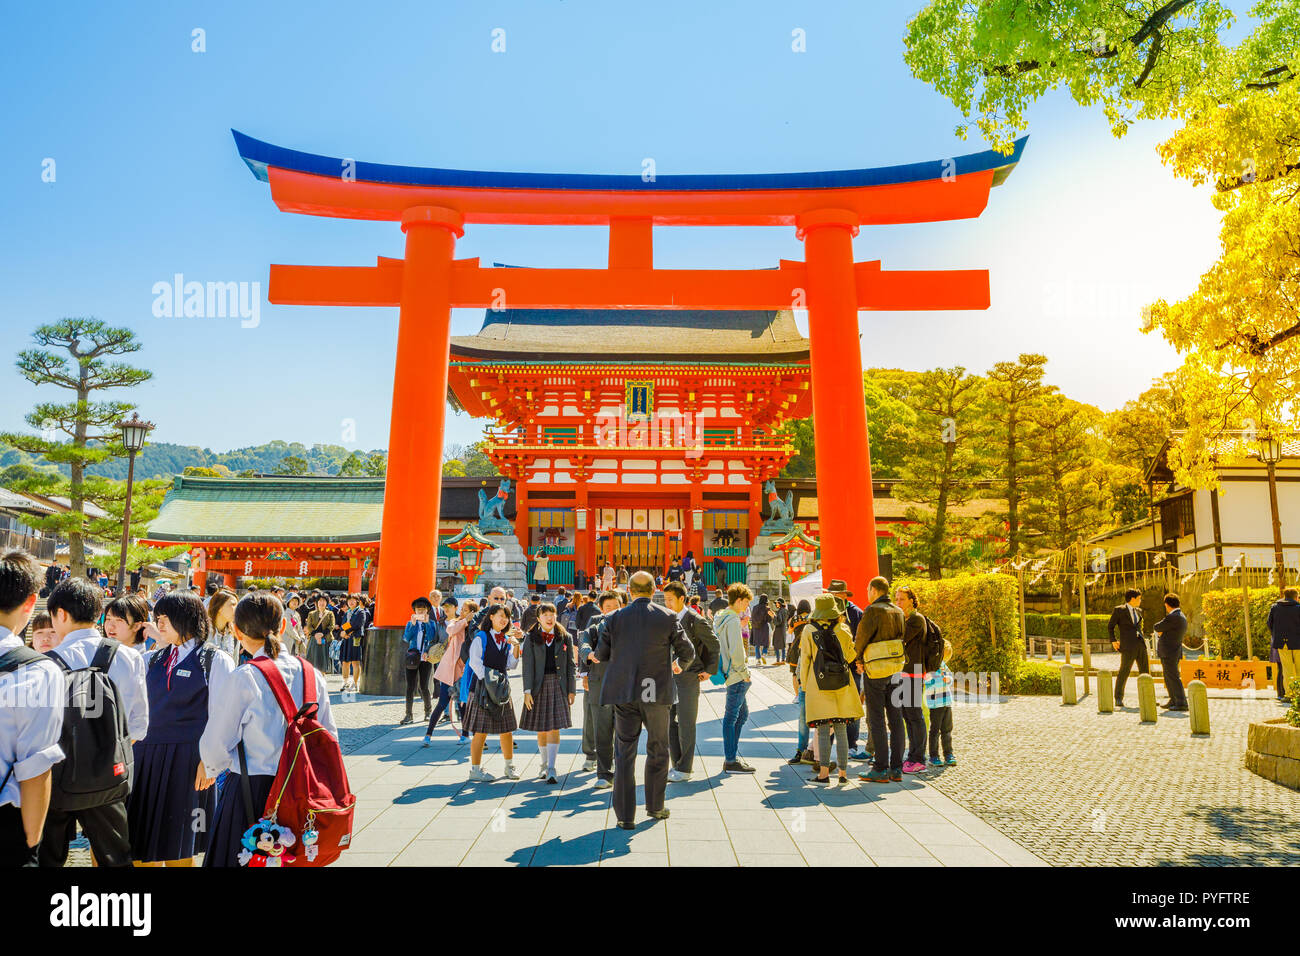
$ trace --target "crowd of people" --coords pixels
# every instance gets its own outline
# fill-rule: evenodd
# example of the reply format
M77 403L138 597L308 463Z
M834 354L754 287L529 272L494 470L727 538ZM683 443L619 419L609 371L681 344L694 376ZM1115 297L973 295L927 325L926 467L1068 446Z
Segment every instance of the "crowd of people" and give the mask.
M88 841L95 866L192 866L200 854L206 867L233 867L249 861L249 831L274 782L289 724L277 694L281 690L298 709L310 700L314 720L337 742L324 673L297 654L326 632L303 630L296 610L299 596L252 588L240 596L227 589L212 587L205 599L193 591L164 591L153 602L143 593L124 593L105 601L105 588L87 578L63 575L53 583L32 555L14 549L0 555L0 866L63 866L78 828ZM358 595L347 598L341 640L361 649L369 619ZM275 686L263 667L245 667L264 658L274 663ZM34 613L41 595L46 607Z
M642 570L602 591L516 594L499 586L478 600L433 593L414 597L405 630L406 724L414 723L414 697L422 698L425 746L446 729L466 749L469 781L517 780L516 734L535 734L540 780L557 784L563 732L580 723L584 770L597 790L611 789L617 825L631 829L636 813L635 763L642 733L646 734L644 805L651 819L667 818L666 785L691 780L695 772L701 692L721 689L723 774L755 773L743 755L752 679L758 668L788 669L799 737L788 763L809 765L814 783L848 782L854 760L858 779L881 784L954 762L952 649L910 588L872 579L861 609L843 581L834 580L814 599L788 603L734 583L710 596L699 575L673 574L661 584ZM0 865L62 866L79 827L98 866L149 865L237 866L251 821L249 808L267 800L288 726L261 657L270 661L296 707L317 700L320 726L336 737L325 674L338 669L345 690L357 688L374 610L364 595L210 586L206 592L128 590L114 597L90 579L48 574L24 551L8 551L0 559ZM112 705L99 731L79 726L68 696L98 688ZM1269 616L1275 636L1300 621L1292 588ZM1114 612L1115 627L1139 631L1141 616L1135 599ZM1157 631L1176 637L1181 611L1171 594ZM486 768L491 737L498 741L502 767ZM1171 707L1185 703L1171 687Z
M871 761L856 776L870 782L886 782L956 761L952 741L953 676L946 663L952 649L921 611L914 591L903 586L892 600L884 578L871 581L867 609L859 611L842 581L832 581L826 594L793 605L734 583L709 600L701 581L693 591L676 575L661 585L644 571L630 574L627 587L577 593L561 586L553 602L534 592L525 600L504 587L493 588L481 604L438 594L415 600L407 630L407 708L402 724L410 724L416 688L424 700L425 747L444 722L460 744L469 743L469 780L489 784L496 777L482 765L488 738L498 737L505 779L516 780L515 733L536 733L540 777L554 785L560 733L581 719L584 772L594 772L596 789L613 788L617 821L631 823L632 763L642 730L646 731L646 810L653 817L663 816L663 784L693 779L700 691L707 684L725 688L721 727L724 773L755 773L742 754L752 668L788 666L798 711L798 745L788 763L811 765L815 782L848 781L850 760ZM522 718L517 720L507 674L522 666ZM573 712L578 685L585 691L580 715ZM437 708L431 707L430 679L437 682ZM651 600L660 591L662 606Z

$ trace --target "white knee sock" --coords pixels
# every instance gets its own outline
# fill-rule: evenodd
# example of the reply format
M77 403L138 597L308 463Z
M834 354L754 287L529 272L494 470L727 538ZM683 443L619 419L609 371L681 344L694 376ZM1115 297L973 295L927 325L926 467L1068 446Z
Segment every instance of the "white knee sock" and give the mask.
M558 743L546 744L546 749L547 768L554 769L556 765L556 761L559 747Z

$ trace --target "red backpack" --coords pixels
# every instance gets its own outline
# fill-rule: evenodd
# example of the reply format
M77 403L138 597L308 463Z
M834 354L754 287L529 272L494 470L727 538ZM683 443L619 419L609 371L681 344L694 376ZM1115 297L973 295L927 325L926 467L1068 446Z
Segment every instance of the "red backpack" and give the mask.
M319 708L316 697L315 668L302 658L304 678L304 701L301 708L297 708L281 674L271 659L260 656L247 662L262 673L288 722L277 774L269 793L262 818L289 829L296 838L292 858L284 861L287 866L325 866L337 859L350 844L356 799L350 788L338 740L315 719Z

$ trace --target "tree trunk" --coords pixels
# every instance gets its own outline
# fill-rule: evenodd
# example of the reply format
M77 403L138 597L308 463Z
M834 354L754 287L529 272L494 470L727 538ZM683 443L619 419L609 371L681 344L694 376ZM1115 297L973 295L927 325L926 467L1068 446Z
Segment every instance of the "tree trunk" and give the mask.
M84 522L84 499L83 494L84 462L77 457L70 464L71 471L69 496L71 512L83 517L76 528L69 532L69 563L71 576L85 578L86 567L82 529ZM78 411L87 407L89 390L87 383L87 368L79 362L80 370L80 378L77 390ZM75 449L84 449L86 445L86 421L80 414L76 421L73 443ZM74 350L74 358L78 358Z
M1008 557L1013 559L1017 556L1019 543L1018 536L1019 525L1018 518L1018 492L1016 480L1016 416L1013 410L1009 417L1007 455L1008 539Z
M945 443L945 461L936 506L936 512L929 558L929 577L934 581L942 578L942 548L946 526L946 521L952 464L955 451L955 443Z

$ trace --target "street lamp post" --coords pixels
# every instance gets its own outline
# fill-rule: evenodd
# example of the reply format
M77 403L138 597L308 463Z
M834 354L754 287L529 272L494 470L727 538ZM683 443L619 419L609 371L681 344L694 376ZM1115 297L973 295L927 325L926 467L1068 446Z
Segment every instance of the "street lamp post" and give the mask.
M140 420L137 413L133 412L131 419L119 423L123 444L128 454L128 473L123 521L123 532L120 552L119 571L117 579L117 595L121 595L125 585L127 552L130 536L131 504L133 489L133 473L135 456L143 448L148 432L155 427L152 423Z
M1270 435L1261 440L1259 459L1266 464L1271 511L1275 569L1280 595L1285 587L1285 572L1276 479L1276 465L1282 456L1282 443L1280 438Z

